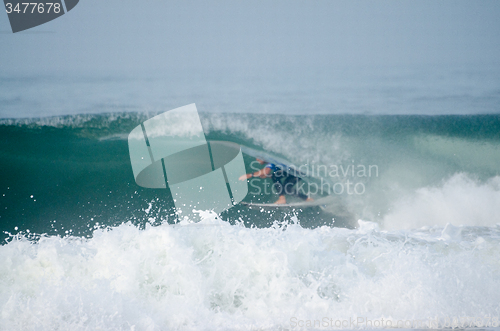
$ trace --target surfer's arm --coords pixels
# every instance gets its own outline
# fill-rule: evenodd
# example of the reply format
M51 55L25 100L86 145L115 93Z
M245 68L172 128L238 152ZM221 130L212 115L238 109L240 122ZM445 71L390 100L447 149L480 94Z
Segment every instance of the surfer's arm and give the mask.
M271 171L272 170L268 167L266 167L262 169L255 172L243 175L238 178L242 181L253 177L259 177L263 178L268 176Z

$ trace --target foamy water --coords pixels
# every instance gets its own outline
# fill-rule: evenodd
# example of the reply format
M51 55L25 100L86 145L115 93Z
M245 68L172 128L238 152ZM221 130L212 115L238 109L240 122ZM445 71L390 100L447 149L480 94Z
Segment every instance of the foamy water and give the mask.
M148 226L142 230L127 222L114 228L95 230L92 238L46 236L35 242L21 236L0 247L0 325L2 330L91 330L100 329L148 330L276 329L298 328L309 320L322 320L326 317L335 320L363 319L380 320L425 320L461 316L499 317L500 277L499 247L500 227L472 227L436 226L414 230L382 231L376 223L359 221L359 228L354 230L326 227L303 229L294 217L283 223L262 229L231 225L207 213L203 222L195 224ZM364 328L360 323L353 328Z
M493 177L483 182L463 173L457 173L447 180L436 185L420 188L409 195L395 201L392 209L384 218L384 227L392 229L399 229L404 228L409 229L435 225L444 226L448 223L457 225L484 226L494 226L500 222L500 176Z

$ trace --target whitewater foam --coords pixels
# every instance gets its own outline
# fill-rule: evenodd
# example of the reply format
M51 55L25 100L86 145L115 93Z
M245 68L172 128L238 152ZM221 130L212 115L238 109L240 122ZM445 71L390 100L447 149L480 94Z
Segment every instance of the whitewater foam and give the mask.
M390 212L382 219L386 229L406 229L437 225L444 226L448 223L455 225L484 226L494 226L500 223L500 176L493 177L483 182L473 178L469 175L464 173L457 173L439 185L434 185L417 189L415 192L395 201Z
M44 236L35 242L18 235L0 248L0 329L77 330L82 329L125 329L148 330L181 329L271 329L290 328L292 320L312 320L324 318L423 319L463 316L499 316L498 297L500 293L500 265L498 261L500 228L461 227L458 233L448 226L408 231L381 231L374 222L361 222L357 230L325 227L309 229L301 228L296 217L263 229L231 225L211 215L206 215L200 224L185 223L174 225L147 226L142 230L128 223L112 228L95 230L92 238Z

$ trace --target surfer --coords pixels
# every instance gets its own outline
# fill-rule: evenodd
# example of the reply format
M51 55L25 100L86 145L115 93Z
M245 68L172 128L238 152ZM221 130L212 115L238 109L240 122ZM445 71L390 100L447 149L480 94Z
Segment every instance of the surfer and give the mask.
M263 159L255 158L261 164L267 164L264 168L255 172L243 175L238 178L242 181L254 177L258 177L263 178L270 177L274 183L274 187L279 194L279 198L274 204L286 204L286 199L285 194L292 195L296 196L306 201L313 201L313 199L304 194L297 189L295 186L299 181L301 179L286 172L281 168L276 165L271 163L266 163Z

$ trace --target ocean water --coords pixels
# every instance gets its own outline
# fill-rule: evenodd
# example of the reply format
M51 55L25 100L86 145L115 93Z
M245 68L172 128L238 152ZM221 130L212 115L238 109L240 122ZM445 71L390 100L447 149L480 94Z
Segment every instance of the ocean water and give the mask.
M207 85L208 76L182 80L153 77L81 77L1 75L0 81L0 222L3 233L0 249L0 330L237 330L429 328L498 328L500 324L500 88L497 71L458 69L443 71L338 72L305 76L291 76L259 81L258 76L243 82L229 74ZM203 211L201 223L176 219L170 191L141 188L134 183L126 137L134 127L158 113L196 101L207 140L227 140L279 156L302 167L332 189L332 206L299 210L260 211L238 205L219 215ZM255 179L245 201L273 201L278 196L258 194L268 180ZM245 156L247 170L255 166L251 157Z

